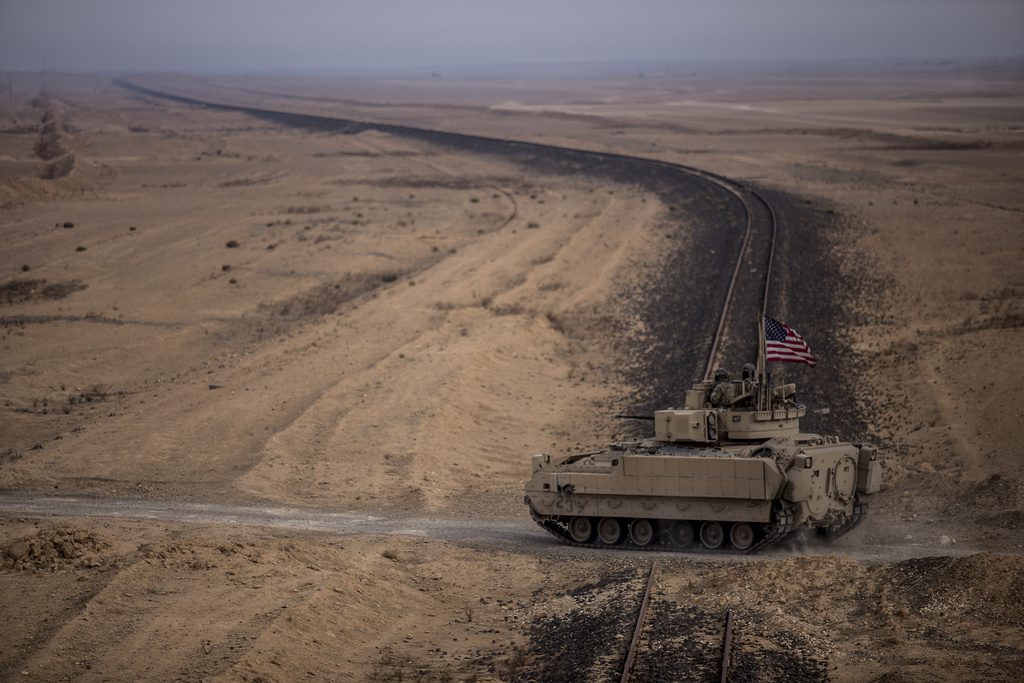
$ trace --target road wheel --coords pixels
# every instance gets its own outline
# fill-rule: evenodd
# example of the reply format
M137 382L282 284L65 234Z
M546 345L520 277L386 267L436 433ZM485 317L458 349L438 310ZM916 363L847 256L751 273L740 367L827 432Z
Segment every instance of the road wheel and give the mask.
M653 526L649 520L645 519L634 519L630 525L629 533L631 541L638 546L646 546L650 544L654 537L654 531Z
M730 539L733 547L739 550L747 550L753 543L754 537L754 533L753 529L749 523L743 522L733 524L730 533Z
M700 538L703 545L709 549L717 549L723 544L725 535L721 524L715 521L707 521L702 524L700 531Z
M623 530L622 526L618 520L614 518L603 518L598 525L598 536L602 542L608 545L616 545L622 540L623 534Z
M594 536L594 526L590 517L573 517L570 521L568 526L569 534L573 541L580 543L587 543L593 540Z
M669 538L672 545L677 548L689 548L694 542L695 538L693 526L690 522L684 521L675 521L672 525L669 531Z

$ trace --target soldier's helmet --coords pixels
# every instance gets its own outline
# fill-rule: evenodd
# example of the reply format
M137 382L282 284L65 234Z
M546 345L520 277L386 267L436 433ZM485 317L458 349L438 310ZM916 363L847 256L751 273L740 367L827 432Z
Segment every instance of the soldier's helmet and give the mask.
M751 379L755 376L756 372L756 367L751 363L745 363L742 368L742 377L744 380Z
M725 381L729 379L729 373L723 368L718 368L714 374L714 381L716 382Z

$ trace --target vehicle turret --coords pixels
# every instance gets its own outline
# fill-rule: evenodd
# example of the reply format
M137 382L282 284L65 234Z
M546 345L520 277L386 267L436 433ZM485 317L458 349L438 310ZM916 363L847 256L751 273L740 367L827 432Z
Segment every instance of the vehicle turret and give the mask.
M668 443L716 444L720 442L764 440L779 437L792 437L800 433L799 419L806 414L806 407L795 400L796 384L786 384L762 391L761 384L753 380L732 380L734 397L728 406L713 407L710 397L714 382L705 381L694 384L686 393L683 408L659 410L654 414L655 439Z

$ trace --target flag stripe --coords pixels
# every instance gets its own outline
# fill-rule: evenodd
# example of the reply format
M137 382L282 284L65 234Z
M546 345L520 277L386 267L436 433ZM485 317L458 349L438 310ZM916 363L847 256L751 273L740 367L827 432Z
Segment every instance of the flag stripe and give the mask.
M791 328L784 324L771 318L765 317L765 357L766 361L805 363L813 367L816 362L805 340Z
M775 351L782 353L790 352L791 353L806 353L807 355L811 355L811 351L805 348L790 346L773 346L769 344L765 349L770 352Z
M777 353L783 355L800 355L809 357L813 357L811 352L797 349L781 348L776 348L770 347L766 349L768 353Z

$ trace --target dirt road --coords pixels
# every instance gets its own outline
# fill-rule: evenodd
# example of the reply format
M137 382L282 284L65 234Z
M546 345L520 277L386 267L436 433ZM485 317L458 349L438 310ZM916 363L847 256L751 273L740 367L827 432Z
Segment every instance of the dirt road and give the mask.
M498 548L507 552L540 553L571 557L600 557L604 552L563 546L535 526L525 514L517 518L484 519L446 515L426 516L380 515L288 507L268 507L175 501L0 495L0 514L7 517L97 518L124 521L151 521L324 533L333 536L403 536ZM903 538L892 538L886 542L873 542L877 535L869 533L870 541L858 535L826 545L811 537L797 537L779 547L753 555L730 554L726 561L744 561L771 560L789 556L842 557L871 561L896 561L926 557L958 557L992 549L970 543L951 544L907 542L906 535L928 538L935 535L922 525L900 525L906 533ZM721 559L719 554L696 551L682 555L706 561ZM1020 543L1000 549L1005 554L1024 555L1024 547ZM680 553L645 551L642 556L673 557ZM887 520L873 520L872 527L892 526ZM957 529L947 527L942 530L956 533Z

